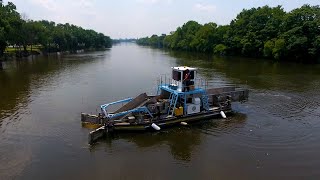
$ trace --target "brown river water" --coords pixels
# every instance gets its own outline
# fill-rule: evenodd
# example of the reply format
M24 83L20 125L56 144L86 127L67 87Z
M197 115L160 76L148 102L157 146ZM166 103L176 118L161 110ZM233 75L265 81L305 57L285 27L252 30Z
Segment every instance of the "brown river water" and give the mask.
M171 52L139 46L131 43L117 45L109 50L72 55L28 58L24 60L3 62L3 70L0 70L0 179L320 179L320 66L289 63L277 63L266 60L238 58L229 57L225 58L191 53ZM87 143L87 135L90 130L81 126L80 119L80 112L96 113L101 104L128 97L134 97L140 93L145 92L152 94L156 93L157 78L162 74L171 73L170 66L187 65L199 68L199 75L211 81L211 85L216 87L231 85L248 88L250 92L249 102L243 103L234 103L233 108L236 113L226 119L212 119L186 127L177 127L156 132L115 134L114 136L103 139L91 147Z

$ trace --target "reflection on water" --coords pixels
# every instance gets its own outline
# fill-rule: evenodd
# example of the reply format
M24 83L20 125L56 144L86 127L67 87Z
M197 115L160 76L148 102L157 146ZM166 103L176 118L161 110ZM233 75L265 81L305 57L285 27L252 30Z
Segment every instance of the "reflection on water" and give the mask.
M61 56L37 57L36 56L31 58L14 61L9 61L5 62L7 68L1 71L0 72L0 97L1 99L0 104L1 110L0 115L0 119L11 114L19 109L23 109L23 104L27 104L31 94L29 91L31 86L31 88L37 88L45 86L50 86L51 84L47 85L44 83L59 83L59 79L54 79L62 73L67 77L68 73L67 71L76 71L71 68L79 68L80 64L85 65L85 63L89 63L95 60L104 59L107 54L103 53L103 54L96 53L98 54L75 55L71 55L67 57L61 58Z
M62 56L37 57L16 61L4 61L0 74L0 179L104 179L108 178L113 179L273 179L281 177L293 179L318 179L320 175L318 169L320 162L317 157L320 146L320 105L320 66L285 63L230 57L214 57L209 55L167 51L138 46L129 43L115 46L110 51L104 51ZM91 147L87 145L87 135L90 130L80 126L80 112L97 112L98 105L122 98L131 97L143 92L156 93L156 80L159 74L170 74L170 67L177 65L195 66L200 69L199 75L210 80L212 86L235 85L250 88L249 101L243 104L233 104L233 108L237 113L226 120L209 120L205 123L168 129L157 133L129 134L117 134Z
M232 117L226 120L222 119L215 120L213 119L207 120L204 122L200 122L186 126L176 127L171 128L173 129L163 129L162 131L154 133L149 132L141 134L141 133L120 133L110 135L104 139L106 140L95 145L91 146L90 151L94 152L106 143L108 148L112 149L113 142L120 140L125 140L129 143L134 143L139 149L150 148L155 149L160 146L168 146L170 150L170 154L172 155L174 159L184 161L190 161L193 154L197 156L198 152L195 152L203 139L207 136L214 136L218 137L222 134L231 133L237 133L236 129L242 126L245 122L246 116L243 114L235 113Z
M88 54L85 59L82 55L70 56L63 58L55 56L45 57L36 57L25 59L18 61L9 61L5 62L5 68L0 73L0 131L0 177L8 178L17 177L32 160L32 142L42 136L49 132L50 127L40 127L46 122L38 122L39 118L37 111L43 104L47 104L46 97L50 94L40 95L56 89L63 83L62 81L68 78L67 73L93 60L97 61L104 58L94 54ZM38 97L42 97L42 102L37 101ZM42 118L43 121L50 118ZM53 134L58 133L51 130ZM77 61L72 62L70 61L77 59ZM105 56L105 52L101 55ZM50 108L55 108L51 106Z

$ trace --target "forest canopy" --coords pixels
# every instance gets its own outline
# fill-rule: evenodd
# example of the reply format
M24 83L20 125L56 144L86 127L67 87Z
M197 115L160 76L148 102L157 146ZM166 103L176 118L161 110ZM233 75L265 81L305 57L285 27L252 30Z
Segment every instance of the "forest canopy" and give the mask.
M242 10L228 25L218 25L212 22L202 25L195 21L189 21L169 34L155 35L148 37L138 39L137 42L140 45L145 45L176 50L213 53L219 55L237 55L251 57L259 57L270 58L278 60L284 60L308 62L320 61L320 10L319 6L302 5L304 6L293 10L289 12L285 12L281 6L273 7L266 6Z
M8 45L23 47L25 51L28 45L41 45L44 50L61 51L75 51L80 49L99 48L107 48L112 46L112 41L109 36L106 36L93 30L83 28L69 23L63 24L57 24L53 22L45 20L37 21L22 18L21 14L17 12L16 7L12 2L8 2L5 6L1 0L0 1L0 58Z

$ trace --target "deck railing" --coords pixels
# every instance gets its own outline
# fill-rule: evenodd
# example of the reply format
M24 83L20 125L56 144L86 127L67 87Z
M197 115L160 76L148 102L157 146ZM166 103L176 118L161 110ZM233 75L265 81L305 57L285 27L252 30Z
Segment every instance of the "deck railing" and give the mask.
M180 81L177 81L173 79L172 79L171 75L165 74L161 74L157 80L157 84L158 86L161 85L169 85L171 84L178 85L178 82ZM193 78L195 88L201 88L206 90L206 89L210 87L211 86L209 85L214 83L207 80L208 79L200 78L195 78L194 80Z

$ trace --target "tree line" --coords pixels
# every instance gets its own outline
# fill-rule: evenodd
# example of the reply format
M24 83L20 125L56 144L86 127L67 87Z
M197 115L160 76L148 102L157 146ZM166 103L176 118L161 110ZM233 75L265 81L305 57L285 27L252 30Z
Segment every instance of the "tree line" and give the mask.
M161 48L166 48L174 50L178 50L213 53L220 55L238 55L250 57L264 57L279 60L310 62L320 61L320 6L303 5L302 7L293 10L289 12L285 12L281 6L273 7L266 6L242 10L228 25L218 25L212 22L202 25L195 21L189 21L169 34L155 35L148 37L138 39L137 42L140 45L146 45Z
M112 41L109 36L106 36L103 34L90 29L83 29L83 28L69 23L63 24L57 24L53 22L45 20L36 21L23 19L20 13L17 12L16 7L12 2L8 2L5 6L1 0L0 1L0 58L4 53L5 49L10 45L14 46L23 47L23 51L27 51L27 46L40 45L44 51L50 52L63 51L75 51L80 49L101 48L108 48L112 46Z

